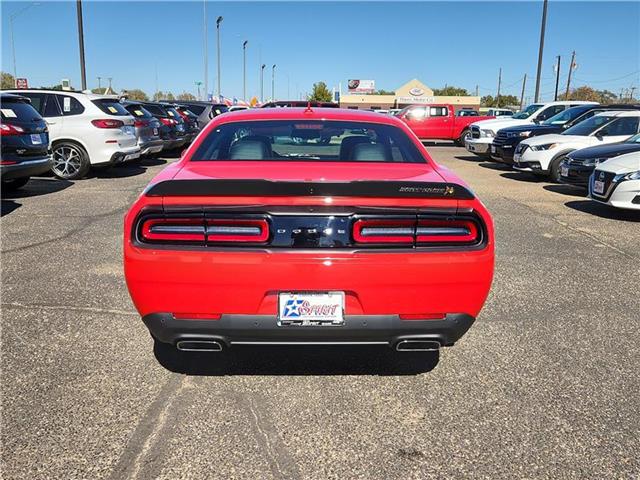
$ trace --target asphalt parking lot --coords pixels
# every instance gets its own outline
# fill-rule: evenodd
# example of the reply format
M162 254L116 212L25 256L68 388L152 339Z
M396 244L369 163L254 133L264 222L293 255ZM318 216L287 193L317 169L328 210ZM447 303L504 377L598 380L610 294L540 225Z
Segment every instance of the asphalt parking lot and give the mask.
M433 156L463 177L490 208L496 224L497 258L494 288L478 321L456 346L434 355L395 361L386 350L368 348L352 351L338 349L246 350L199 356L187 363L154 353L152 340L133 308L125 286L121 261L122 218L128 207L166 160L156 160L110 170L74 184L50 178L34 179L23 191L2 198L2 478L133 478L378 479L471 478L637 478L640 473L640 348L640 216L593 205L579 190L538 181L467 155L464 149L444 144L427 146Z

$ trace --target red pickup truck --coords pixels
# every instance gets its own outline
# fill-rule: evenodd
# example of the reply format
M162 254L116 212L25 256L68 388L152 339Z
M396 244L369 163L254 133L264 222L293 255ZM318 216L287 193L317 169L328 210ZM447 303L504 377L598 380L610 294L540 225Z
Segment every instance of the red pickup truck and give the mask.
M421 140L434 139L445 139L452 140L459 145L464 145L465 138L470 132L469 125L476 122L496 118L493 116L456 116L453 106L448 104L431 104L427 105L415 105L404 108L397 116L404 121Z

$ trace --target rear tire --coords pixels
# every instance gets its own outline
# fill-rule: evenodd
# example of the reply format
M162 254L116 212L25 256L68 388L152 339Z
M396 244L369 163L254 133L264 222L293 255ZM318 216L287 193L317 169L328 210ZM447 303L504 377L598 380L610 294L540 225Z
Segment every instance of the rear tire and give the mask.
M30 177L25 177L7 180L2 180L2 189L8 191L13 191L18 189L26 185L30 179Z
M74 142L69 142L64 141L56 143L53 147L53 161L52 172L59 178L66 180L74 180L83 178L88 172L90 168L89 156L83 147Z

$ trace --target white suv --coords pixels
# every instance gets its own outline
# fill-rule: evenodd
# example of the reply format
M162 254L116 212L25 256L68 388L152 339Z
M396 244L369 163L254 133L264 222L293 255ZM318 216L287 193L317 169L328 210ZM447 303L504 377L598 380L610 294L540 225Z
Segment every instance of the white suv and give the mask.
M468 151L475 154L489 156L489 152L490 146L496 134L500 129L514 126L538 123L542 121L546 120L568 108L580 105L589 104L597 105L597 102L577 101L554 101L556 102L540 103L530 105L523 110L511 116L499 117L495 119L487 120L476 122L470 125L470 135L465 138L465 146Z
M540 175L548 175L555 181L559 182L561 175L561 164L568 154L576 150L597 145L601 145L623 141L636 134L640 128L640 111L636 110L626 111L605 111L581 122L566 130L561 134L552 134L537 136L523 141L515 148L513 169L529 172Z
M40 90L33 89L11 91L30 99L33 106L47 122L53 155L52 172L60 178L72 180L84 177L92 166L106 166L134 159L140 156L140 151L135 134L134 119L119 102L117 97L56 90Z
M590 179L589 186L589 196L594 200L619 208L634 210L640 210L640 152L633 152L608 160L596 168Z

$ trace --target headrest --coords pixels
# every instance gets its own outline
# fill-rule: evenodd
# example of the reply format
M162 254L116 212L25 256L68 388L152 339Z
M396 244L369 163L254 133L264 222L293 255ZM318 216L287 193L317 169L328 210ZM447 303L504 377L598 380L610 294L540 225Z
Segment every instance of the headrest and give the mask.
M388 150L383 145L375 143L361 143L354 146L352 153L351 159L357 161L379 161L383 162L392 160L388 154Z

